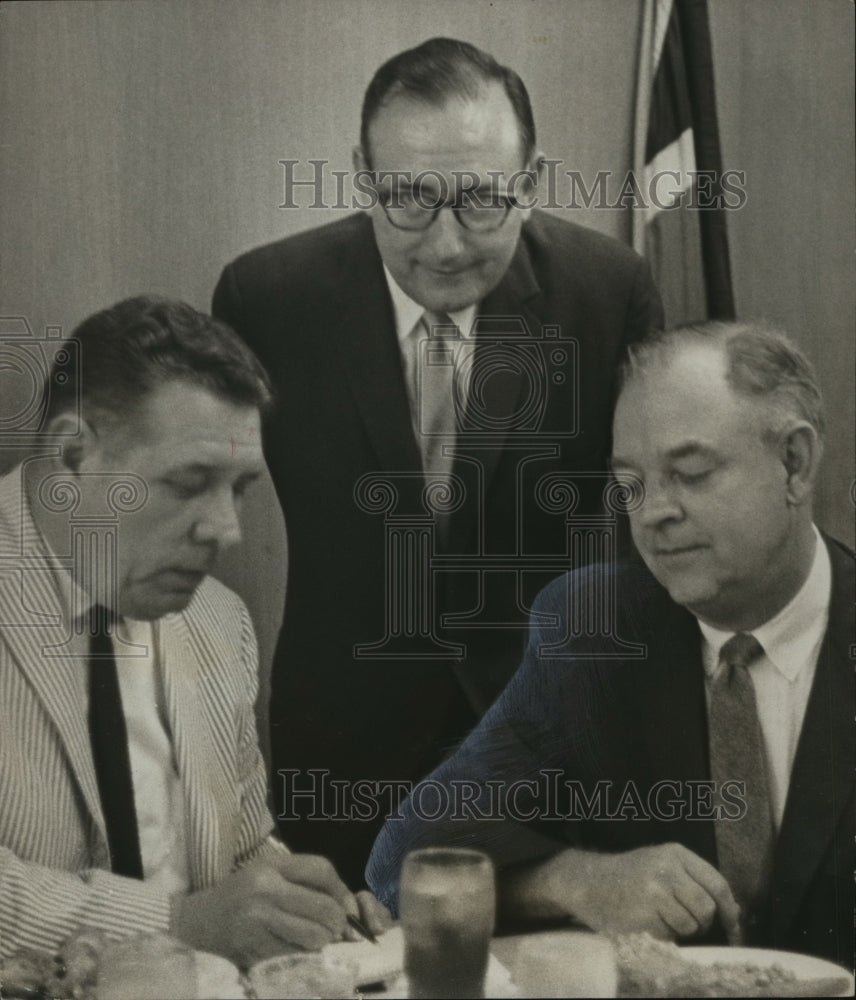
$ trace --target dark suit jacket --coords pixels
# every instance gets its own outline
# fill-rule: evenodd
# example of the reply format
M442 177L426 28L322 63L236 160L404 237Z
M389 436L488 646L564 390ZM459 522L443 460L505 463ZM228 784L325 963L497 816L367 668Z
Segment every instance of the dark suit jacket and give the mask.
M379 781L417 778L435 765L500 691L520 660L530 600L547 581L570 567L555 562L567 546L564 514L536 501L536 482L548 472L604 470L608 450L613 375L622 347L662 321L661 306L647 267L631 250L608 237L537 212L526 225L507 276L480 306L480 316L501 316L534 369L496 372L489 382L480 427L500 428L499 433L457 437L469 454L453 468L466 490L464 503L450 518L440 554L460 556L469 563L436 571L428 588L428 614L437 639L466 646L464 651L440 650L424 635L405 636L405 651L387 648L355 658L354 647L383 640L401 610L387 595L388 523L382 510L367 511L354 496L367 473L391 475L399 499L393 516L421 514L421 459L412 427L392 306L368 216L360 214L253 251L226 267L214 295L213 310L245 338L269 370L279 396L279 408L266 429L266 457L285 515L290 550L285 619L272 675L271 714L273 769L329 769L331 779ZM287 790L275 774L276 812L316 812L313 823L282 821L282 834L292 846L327 852L351 880L360 879L368 851L391 800L374 818L348 823L341 802L302 800L289 804ZM531 557L526 573L483 571L488 557L501 560L519 551ZM602 483L584 479L577 514L598 509ZM473 614L469 628L445 628L439 614ZM498 340L478 336L476 362L497 350ZM407 588L397 595L420 610L421 604ZM560 344L544 326L558 327ZM321 813L340 817L321 822Z
M534 613L556 615L557 626L533 627L526 656L516 676L454 756L441 765L403 807L403 818L390 819L378 838L366 870L370 886L395 910L400 864L405 853L416 847L439 843L475 846L490 852L500 867L549 856L569 844L605 851L623 851L649 844L677 841L716 865L715 830L704 792L710 779L705 696L699 627L693 615L675 603L642 565L620 565L616 571L597 566L551 583L536 601ZM775 851L772 902L755 936L760 945L820 954L853 966L855 753L853 660L854 624L854 556L835 542L828 543L834 573L830 617L795 757L783 820ZM615 630L620 637L646 643L645 658L600 659L614 650L611 641L566 637L570 595L582 601L602 592L605 580L615 583L618 611ZM568 789L582 790L593 807L587 817L584 801L571 799ZM598 781L605 797L602 809L597 802Z

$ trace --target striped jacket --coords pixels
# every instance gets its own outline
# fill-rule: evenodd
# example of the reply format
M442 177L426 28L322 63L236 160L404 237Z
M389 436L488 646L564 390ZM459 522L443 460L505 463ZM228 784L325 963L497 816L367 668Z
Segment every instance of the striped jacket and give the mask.
M78 926L97 927L116 937L168 928L170 898L145 883L112 874L88 733L80 672L86 666L62 650L68 631L46 550L34 529L22 496L19 468L0 480L0 959L22 945L51 950ZM273 823L266 801L266 776L257 741L253 705L257 684L257 645L248 612L237 596L213 579L207 577L184 612L168 615L153 623L170 730L184 793L191 890L210 886L247 861L285 848L270 838Z

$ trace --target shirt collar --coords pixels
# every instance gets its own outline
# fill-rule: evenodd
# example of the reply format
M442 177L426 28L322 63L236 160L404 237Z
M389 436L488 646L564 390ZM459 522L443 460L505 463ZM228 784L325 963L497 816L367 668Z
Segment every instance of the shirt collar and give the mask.
M396 282L384 263L384 273L392 302L398 340L402 345L426 309L407 295ZM452 321L459 329L463 337L469 337L477 306L475 303L463 309L448 313Z
M831 565L828 550L815 525L815 552L809 575L800 589L787 605L772 618L751 632L761 645L767 658L792 683L809 662L827 627L831 594ZM704 639L713 655L704 657L705 671L711 676L717 670L719 653L724 644L734 633L717 629L697 619Z

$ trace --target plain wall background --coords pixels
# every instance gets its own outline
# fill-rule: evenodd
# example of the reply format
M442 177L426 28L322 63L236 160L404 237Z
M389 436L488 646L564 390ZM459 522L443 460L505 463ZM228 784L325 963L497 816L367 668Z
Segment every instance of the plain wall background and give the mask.
M530 90L543 151L592 179L600 169L623 174L630 166L640 4L637 0L323 0L308 2L146 0L95 3L2 3L0 14L0 316L25 316L36 332L51 324L70 331L86 314L142 290L177 296L206 311L221 267L244 249L337 218L341 210L283 210L283 159L327 159L331 170L349 170L363 90L375 68L390 55L435 34L453 35L474 42L518 70ZM817 364L829 407L829 436L818 507L819 523L853 545L854 415L854 110L853 7L849 0L711 0L710 9L724 167L746 171L747 204L728 218L738 316L765 317L788 327ZM245 546L223 560L221 573L247 599L259 630L264 670L279 626L285 575L285 535L270 485L263 484L249 497ZM628 241L632 222L627 211L566 210L566 216Z

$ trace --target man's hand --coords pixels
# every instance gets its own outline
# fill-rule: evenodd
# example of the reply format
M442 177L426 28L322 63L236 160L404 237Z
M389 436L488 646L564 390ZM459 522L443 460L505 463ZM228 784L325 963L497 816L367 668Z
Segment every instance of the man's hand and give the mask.
M347 914L361 917L376 934L385 929L385 912L378 902L355 898L339 878L330 862L321 857L297 854L284 854L279 858L256 861L229 875L218 885L175 899L169 932L197 949L220 954L244 968L262 959L293 950L317 950L332 941L350 937L353 933L347 922Z
M364 925L375 935L380 935L390 928L392 924L392 918L388 910L376 898L371 892L364 890L356 893L356 898L359 908L359 916ZM360 940L360 936L352 928L348 928L351 932L348 939Z
M671 843L611 854L568 849L527 870L509 874L506 886L506 906L513 914L514 908L535 916L569 915L597 931L620 933L647 931L657 937L670 939L691 937L708 930L717 913L730 942L739 941L739 908L726 881L714 867L680 844Z

